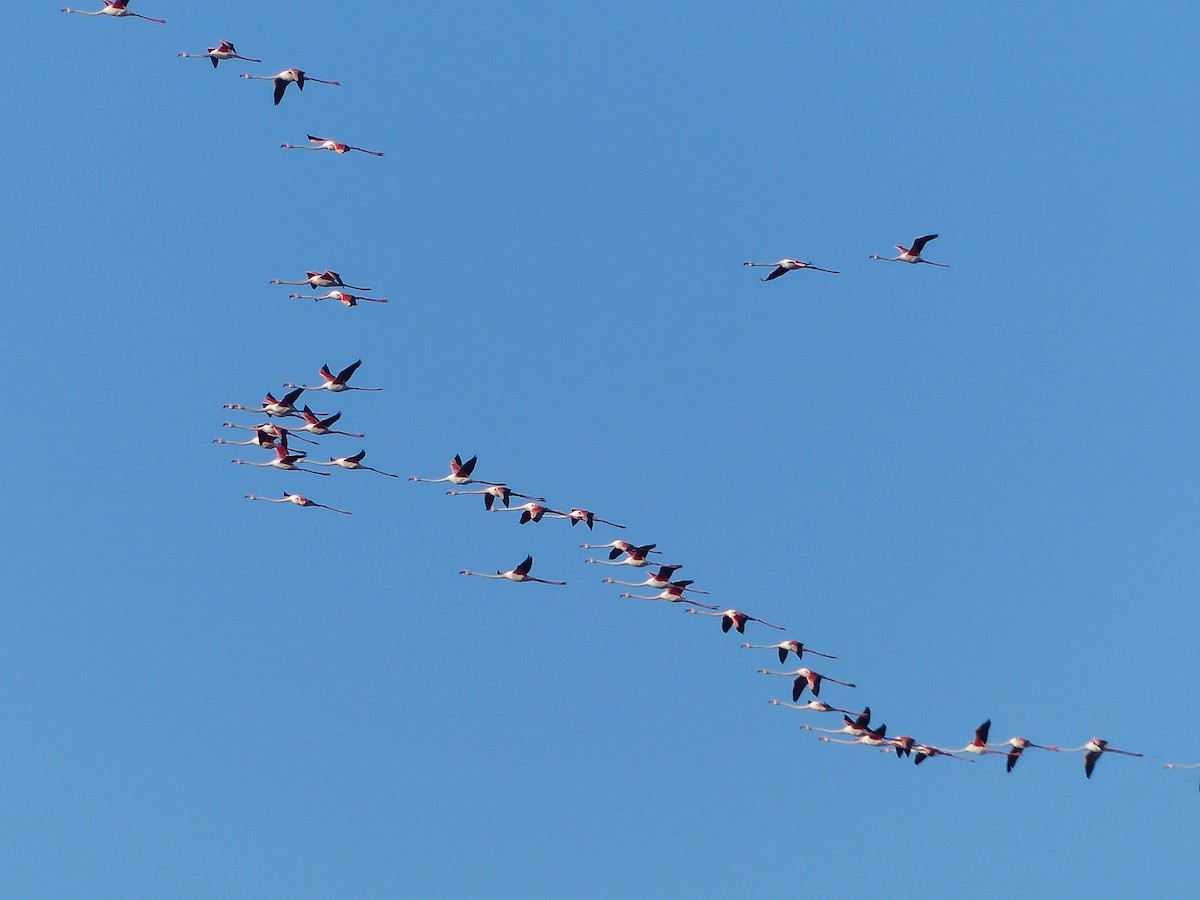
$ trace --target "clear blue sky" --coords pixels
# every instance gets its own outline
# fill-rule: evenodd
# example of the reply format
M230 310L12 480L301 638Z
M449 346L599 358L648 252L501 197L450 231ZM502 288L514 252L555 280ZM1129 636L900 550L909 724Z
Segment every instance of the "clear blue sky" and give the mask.
M0 686L5 702L0 793L4 893L24 897L744 895L871 888L908 894L1166 896L1197 888L1195 774L1162 772L1164 761L1200 761L1195 715L1198 501L1196 213L1200 200L1193 5L893 4L652 5L289 3L285 12L235 2L134 1L170 25L60 15L57 2L8 10L5 299L0 337L8 378ZM718 601L790 626L788 634L841 657L814 667L860 686L825 689L830 703L871 706L891 731L958 746L989 716L994 735L1074 746L1098 734L1146 759L1104 758L1088 783L1079 758L1030 753L1012 776L999 758L916 767L865 749L824 746L797 726L829 720L768 706L787 683L753 674L770 659L680 609L619 600L561 520L523 527L435 487L340 471L322 479L230 466L222 407L363 358L357 380L384 393L319 396L385 470L440 476L453 453L480 454L479 475L629 524L630 539L655 542ZM291 301L267 280L330 266L393 302L351 309ZM460 578L458 570L509 568L528 553L567 589ZM236 77L294 66L333 80L271 105L269 85ZM387 151L385 159L280 151L309 132ZM921 232L941 233L926 253L952 269L867 262ZM797 256L844 274L795 273L765 285L741 261ZM354 510L354 517L242 501L286 489ZM264 65L179 61L224 37ZM359 445L342 437L321 447L341 456Z

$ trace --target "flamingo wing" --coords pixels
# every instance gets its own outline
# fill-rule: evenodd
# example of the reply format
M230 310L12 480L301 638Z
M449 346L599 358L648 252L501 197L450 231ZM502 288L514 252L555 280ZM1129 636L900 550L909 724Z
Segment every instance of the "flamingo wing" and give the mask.
M531 570L533 563L533 557L529 554L514 570L515 573L522 576L528 575Z
M919 256L927 243L937 238L938 234L933 234L931 235L925 235L914 239L910 252L914 255Z
M273 82L274 86L274 105L278 106L283 98L288 84L288 81L279 78L275 78Z
M357 453L352 456L346 458L353 463L360 463L365 458L366 452L364 448Z
M763 279L765 281L773 280L787 273L789 269L781 265L780 265Z
M455 459L458 463L456 474L465 477L470 477L477 463L478 459L477 455L473 456L468 460L464 462L456 455Z

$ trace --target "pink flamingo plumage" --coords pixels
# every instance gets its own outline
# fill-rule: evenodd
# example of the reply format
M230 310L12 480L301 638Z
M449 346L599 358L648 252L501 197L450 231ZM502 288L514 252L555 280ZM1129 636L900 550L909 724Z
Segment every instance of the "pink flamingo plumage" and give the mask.
M856 684L844 682L816 672L806 667L802 667L790 672L777 672L759 668L758 674L787 677L793 677L792 701L796 702L807 686L815 698L819 696L822 683L826 681L856 689Z
M285 149L308 150L326 150L342 155L352 151L357 151L382 158L384 153L380 151L374 151L325 138L307 135L308 140L316 146L295 145L288 143L281 144L281 148Z
M366 292L370 292L372 288L346 284L338 273L329 270L319 271L307 271L305 281L287 281L279 279L271 279L269 284L284 285L307 285L315 289L338 287Z
M636 595L626 592L621 593L619 597L649 601L659 601L673 603L682 603L711 610L717 610L720 606L702 603L688 598L683 594L689 589L682 585L671 585L656 595L647 596L643 595Z
M191 54L183 51L178 54L178 58L197 59L207 59L211 61L213 67L217 68L221 60L237 59L254 63L262 63L261 59L245 57L238 54L233 44L226 40L221 40L217 47L209 47L204 54Z
M501 512L508 511L521 513L519 523L523 525L531 522L540 523L545 515L560 518L567 518L566 514L546 507L536 502L532 501L515 507L498 508L493 506L490 512Z
M593 525L597 522L621 529L625 529L626 526L619 524L597 517L592 511L581 508L571 508L565 518L569 518L572 526L582 522L586 524L589 530L593 530Z
M441 478L424 478L416 476L410 476L409 480L413 482L432 483L448 482L459 486L469 484L481 484L496 487L503 486L498 483L479 480L471 477L478 460L478 456L473 456L468 460L464 462L458 453L450 462L450 474Z
M261 467L272 467L288 471L297 471L327 477L329 473L300 468L296 463L304 460L306 454L300 451L289 451L279 444L275 445L276 459L262 463L258 463L232 458L231 463Z
M500 500L505 508L509 508L511 498L516 497L533 501L546 502L544 498L527 495L513 491L504 484L496 484L479 490L469 491L447 490L447 495L483 495L485 510L491 511L496 500Z
M333 86L340 86L340 82L320 79L309 76L303 71L297 68L288 68L274 75L266 76L253 75L248 73L241 73L240 78L255 80L269 80L273 82L274 90L274 105L279 105L289 84L295 83L302 92L306 83L315 82Z
M330 427L338 422L342 415L340 411L330 416L323 418L318 417L306 404L301 411L301 416L307 424L297 430L318 436L336 434L361 439L366 436L362 433L352 433L334 429Z
M766 282L775 279L794 270L810 269L830 274L841 274L837 271L825 269L797 259L786 258L773 262L764 262L760 263L749 261L743 263L743 267L775 267L773 271L760 280Z
M388 477L399 478L396 474L386 472L370 466L362 465L362 460L366 454L366 450L364 449L353 455L341 457L331 457L327 463L308 459L309 464L321 466L334 466L349 470L369 470Z
M889 258L873 254L868 258L872 260L897 261L912 264L924 263L940 267L949 267L948 264L933 262L922 258L921 253L928 242L938 238L937 234L920 236L914 239L911 247L907 248L897 244L895 248L901 252L898 256Z
M87 11L70 8L63 8L62 13L79 14L90 16L107 16L119 18L128 17L138 18L160 24L166 24L166 19L154 18L128 11L128 0L103 0L104 6L101 10Z
M371 302L385 304L390 301L386 298L370 298L363 296L359 296L338 290L332 290L322 296L302 295L296 293L290 294L290 299L306 299L315 301L334 300L348 308L357 306L359 302Z
M694 609L689 609L684 612L693 614L722 618L722 631L728 633L731 629L736 629L740 634L744 634L746 623L752 621L757 622L771 628L779 630L786 630L784 626L776 625L734 609L728 609L718 613L704 612Z
M369 391L374 392L383 391L381 387L366 388L348 385L348 382L362 363L361 359L339 371L335 376L326 363L317 371L323 380L322 385L312 386L298 385L290 382L284 383L284 387L311 391L326 390L336 393L346 391Z
M773 649L777 651L780 663L785 663L789 652L794 653L798 659L803 659L803 655L806 653L830 659L837 659L837 657L807 648L802 642L791 640L786 640L771 644L764 644L742 643L741 648L764 649Z

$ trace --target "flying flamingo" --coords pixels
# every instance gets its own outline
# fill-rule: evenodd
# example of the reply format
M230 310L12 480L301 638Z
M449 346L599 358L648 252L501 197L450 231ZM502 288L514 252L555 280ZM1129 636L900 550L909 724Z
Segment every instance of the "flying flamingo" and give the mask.
M570 519L572 527L578 523L583 522L587 524L589 530L593 530L593 524L597 522L621 529L625 529L626 526L611 522L603 519L596 516L592 511L580 508L571 508L565 517Z
M710 592L689 588L695 581L689 580L671 581L673 575L682 565L661 565L657 572L647 577L644 581L635 583L620 581L607 577L602 579L602 583L614 584L635 587L649 587L660 590L665 589L674 585L684 587L698 594L706 594Z
M349 390L366 391L383 391L381 387L366 388L349 386L348 381L362 363L360 359L338 372L336 376L331 372L327 364L322 366L317 373L323 378L323 384L316 386L308 386L298 385L288 382L282 386L289 388L299 388L303 390L327 390L335 393Z
M265 422L252 426L240 425L230 422L224 422L223 427L254 431L265 431L273 435L286 446L288 439L292 438L316 446L317 442L301 437L285 428L269 422Z
M493 508L489 511L498 512L508 511L521 512L520 524L526 524L531 521L538 524L544 516L549 515L560 518L567 518L566 514L546 507L536 502L530 502L515 507Z
M300 507L314 507L326 509L343 514L352 515L350 511L343 510L315 502L307 498L297 494L291 494L284 491L281 499L260 497L250 494L245 495L245 499L255 501L260 501L274 503L290 503Z
M813 711L825 713L832 712L838 712L848 715L852 714L851 710L833 707L823 701L815 700L810 701L804 704L790 703L771 698L768 702L773 705L792 709Z
M807 648L802 642L791 640L787 640L772 644L764 644L742 643L741 648L764 649L773 649L777 650L780 663L785 663L789 652L794 653L798 659L803 659L804 652L830 659L837 659L837 657Z
M289 143L280 144L282 149L315 150L326 150L334 152L340 155L353 151L357 151L379 157L385 156L383 152L370 150L325 138L316 137L311 135L307 135L308 140L317 146L294 145Z
M96 11L87 11L68 8L63 8L62 13L80 14L90 16L134 17L160 24L166 24L166 19L154 18L131 12L127 8L129 0L103 0L105 7Z
M696 609L688 609L684 612L699 615L717 617L722 618L722 631L728 633L731 628L735 628L739 633L744 634L745 625L750 621L757 622L771 628L779 630L787 630L784 626L775 625L735 609L728 609L722 612L702 612Z
M793 270L810 269L831 274L840 274L840 272L821 268L800 260L787 258L772 262L764 262L760 263L749 261L742 263L746 267L777 267L761 280L765 282L779 277Z
M533 557L530 555L512 570L502 572L498 571L495 575L475 572L464 569L459 574L496 579L504 579L516 582L536 582L553 585L565 585L566 581L551 581L538 578L529 575L533 562Z
M460 486L475 483L498 487L503 486L497 483L478 480L470 477L477 462L477 456L473 456L465 463L457 453L450 462L450 474L441 478L432 479L415 476L410 476L409 480L413 482L436 483L448 482Z
M659 594L650 596L636 595L626 592L621 593L619 597L649 601L660 601L672 603L682 603L711 610L718 610L719 606L702 603L683 596L687 588L680 586L672 586L662 590Z
M289 84L295 83L302 92L305 84L310 81L335 86L340 86L340 82L319 79L309 76L303 71L297 68L289 68L274 75L266 76L252 75L248 73L241 73L240 78L255 80L271 80L274 85L274 105L279 105Z
M866 706L862 712L853 718L848 714L843 715L844 726L840 729L822 729L803 722L800 727L804 730L820 732L828 734L845 734L857 737L865 733L869 726L871 718L871 708Z
M962 748L949 749L945 748L937 748L944 750L948 753L969 753L981 756L988 754L999 754L1005 751L990 749L987 742L992 720L988 719L975 730L973 740Z
M1200 763L1192 764L1178 764L1168 763L1164 765L1164 769L1200 769Z
M332 290L321 296L302 295L294 293L290 295L290 299L307 299L318 301L330 299L338 301L348 308L357 306L359 302L372 302L385 304L390 301L386 298L368 298L336 290Z
M300 415L295 406L295 402L305 388L298 388L284 395L282 399L276 399L271 392L267 392L263 401L259 408L248 407L240 404L223 404L225 409L264 413L269 417L284 417Z
M255 436L248 441L230 441L218 438L214 439L212 443L236 446L257 446L264 449L275 449L276 439L280 440L280 445L287 449L286 438L281 439L276 435L265 429L259 428L255 430Z
M493 509L494 503L498 498L507 509L513 496L534 501L545 502L545 498L535 497L514 492L505 485L501 484L487 487L481 490L469 491L447 490L447 495L483 495L485 509L489 511Z
M261 59L250 58L239 55L232 43L226 40L221 40L218 47L209 47L204 54L193 54L182 52L178 54L178 58L197 59L209 59L213 67L217 68L221 60L237 59L255 63L262 63Z
M894 749L897 758L902 758L911 755L913 748L916 744L915 739L910 736L904 735L887 738L885 750L883 752L887 753Z
M269 284L286 285L307 285L315 289L339 287L366 292L371 292L371 288L346 284L338 273L328 269L321 272L311 271L306 271L306 279L302 281L287 281L279 279L271 279Z
M654 544L649 545L633 546L623 551L613 548L615 552L610 552L610 560L599 560L592 558L588 558L583 561L589 564L601 564L613 566L626 566L642 568L651 565L649 555L654 552ZM622 552L626 553L625 558L613 562L614 557Z
M609 560L615 560L623 553L627 554L632 550L637 549L637 546L622 540L615 540L605 544L595 545L584 543L579 544L581 549L610 549ZM650 552L661 555L661 551L651 550ZM646 545L652 548L656 545Z
M360 439L364 438L366 434L358 433L353 433L332 429L331 426L339 421L342 415L341 411L325 418L318 417L306 404L301 411L301 416L307 424L297 430L318 436L325 436L331 434L337 434Z
M1143 757L1144 753L1139 753L1111 748L1106 740L1094 737L1079 748L1060 748L1061 752L1085 752L1085 776L1090 779L1095 766L1100 757L1105 753L1114 753L1136 757Z
M1049 751L1059 751L1057 747L1036 744L1023 737L1017 736L999 744L988 745L992 748L1008 748L1001 751L1007 754L1006 772L1011 772L1026 749L1032 747Z
M896 257L888 258L873 254L868 258L872 260L897 261L912 264L924 263L942 267L949 267L948 264L934 262L921 258L921 253L928 242L935 239L939 236L935 234L918 237L914 239L911 248L907 248L900 245L895 246L901 253Z
M806 667L801 667L794 671L788 672L776 672L764 669L759 669L758 674L788 677L793 677L792 702L796 702L806 687L810 689L814 697L819 697L822 681L828 681L855 689L857 684L844 682L816 672Z
M360 464L366 453L365 449L351 456L332 458L327 462L321 462L313 460L308 461L311 465L328 466L335 466L350 470L369 470L389 477L398 478L398 475Z
M304 473L328 477L330 473L320 472L308 469L299 468L296 463L304 459L305 454L299 451L290 452L279 445L275 445L276 459L267 462L257 463L232 458L231 463L261 467L273 467L283 470L304 472Z
M850 741L829 737L824 735L818 736L821 742L851 745L855 744L873 747L881 747L888 743L886 737L886 723L875 729L869 728L865 730L863 734Z

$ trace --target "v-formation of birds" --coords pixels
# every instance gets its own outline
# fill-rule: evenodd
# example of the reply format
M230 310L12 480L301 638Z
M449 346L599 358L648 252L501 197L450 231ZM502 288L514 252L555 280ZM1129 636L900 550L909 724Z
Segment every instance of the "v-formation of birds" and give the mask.
M1083 752L1085 775L1089 780L1099 759L1106 753L1138 757L1144 754L1116 748L1098 736L1073 749L1036 743L1018 735L1000 743L989 743L991 720L982 723L964 747L948 748L920 742L908 735L888 735L887 724L872 725L871 707L856 711L817 700L825 682L852 689L857 686L803 666L791 671L758 670L762 675L792 678L791 703L772 699L772 705L810 712L843 714L842 729L821 729L804 722L802 729L820 732L824 742L873 747L920 764L933 756L969 762L988 755L1004 755L1009 773L1029 747L1052 753ZM253 431L254 437L244 442L215 439L214 443L261 447L273 457L261 463L234 458L233 463L327 477L329 473L306 467L314 466L371 471L395 479L398 475L362 464L366 451L322 461L309 460L307 452L290 446L296 439L313 445L312 436L340 435L362 440L365 434L334 429L343 413L314 412L308 405L295 406L304 392L377 392L383 388L349 384L362 362L358 360L335 373L325 364L318 371L321 382L312 386L284 382L289 391L280 399L268 391L258 408L226 403L227 409L255 412L268 420L253 426L224 423L228 427ZM581 544L582 549L609 549L608 559L587 558L587 563L636 568L656 567L656 572L640 583L604 578L605 583L658 590L656 595L621 594L622 598L684 604L686 613L719 618L723 631L743 633L750 622L781 631L785 628L735 609L724 609L685 595L708 593L692 587L693 580L673 578L682 565L651 562L651 557L660 554L655 545L614 540L604 544ZM449 474L439 478L410 477L410 481L484 486L478 490L447 490L448 495L482 495L486 512L519 511L521 525L557 518L592 529L597 525L626 528L578 506L562 512L545 506L545 498L513 491L505 483L482 481L473 477L477 456L464 461L458 454L451 460ZM364 296L372 289L347 284L332 270L309 271L302 281L271 280L272 284L328 289L324 296L292 294L292 299L333 300L350 309L363 302L388 303L387 299ZM243 79L272 81L274 105L279 105L293 83L301 93L309 82L340 87L337 80L315 78L299 68L286 68L273 75L240 74ZM532 576L534 558L529 554L510 569L484 573L463 569L462 575L516 582L566 586L566 581ZM927 234L912 239L910 246L896 245L897 256L870 255L869 259L948 268L948 264L923 258L925 247L939 235ZM840 272L792 257L769 262L746 261L743 266L771 268L762 281L772 281L794 271L811 270L837 276ZM164 25L167 21L128 10L129 0L104 0L101 10L62 9L64 13L138 19ZM178 53L181 58L209 60L215 70L223 60L261 63L262 59L240 55L231 41L222 40L202 54ZM836 656L812 650L799 641L790 639L768 644L743 643L742 648L774 650L783 664L791 653L800 661L806 653L836 661ZM342 155L354 151L381 157L384 153L309 134L309 146L282 144L283 149L327 150ZM248 500L322 509L345 515L353 513L284 491L279 499L246 494ZM302 420L304 425L290 429L270 420ZM1200 765L1167 763L1165 768L1197 769ZM802 704L798 702L807 689L814 699ZM514 496L530 502L512 507Z

